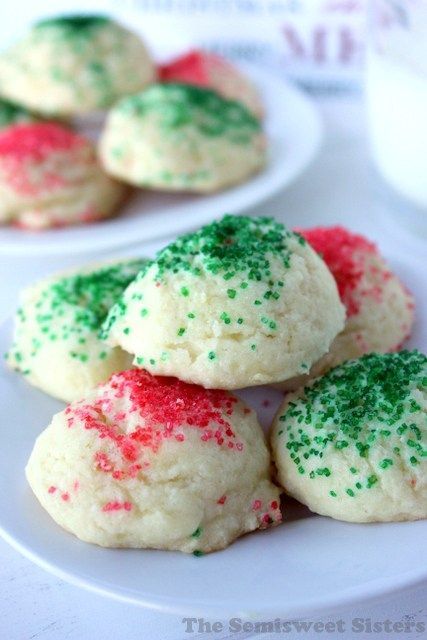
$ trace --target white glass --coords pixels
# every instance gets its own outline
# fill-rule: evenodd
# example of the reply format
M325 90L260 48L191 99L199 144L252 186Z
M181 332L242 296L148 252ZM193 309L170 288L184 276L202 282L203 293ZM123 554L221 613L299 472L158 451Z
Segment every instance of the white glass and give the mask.
M423 211L427 223L427 0L371 0L370 28L367 55L367 104L373 156L380 172L389 184L419 211Z

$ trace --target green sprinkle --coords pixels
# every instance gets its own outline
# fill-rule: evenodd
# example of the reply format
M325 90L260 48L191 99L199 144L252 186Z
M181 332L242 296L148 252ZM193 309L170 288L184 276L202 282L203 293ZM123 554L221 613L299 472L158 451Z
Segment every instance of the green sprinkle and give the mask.
M378 477L375 475L370 475L367 480L367 487L370 488L375 485L378 481Z
M189 296L189 289L187 287L183 286L180 291L182 296L187 297Z
M202 531L202 527L199 526L191 535L191 537L195 538L199 538L201 536L203 529Z
M282 439L290 459L298 469L300 460L328 462L331 451L348 449L351 456L357 455L369 461L370 466L377 465L378 474L365 475L355 466L349 466L349 473L359 476L353 488L346 489L346 494L353 498L354 491L370 489L379 482L379 474L384 473L396 463L394 457L385 457L377 461L372 459L374 453L385 445L384 440L390 441L390 449L402 464L416 466L427 457L427 430L421 427L423 416L417 394L427 370L427 357L417 351L403 351L396 353L380 354L372 353L347 362L331 370L325 375L313 381L297 393L296 399L288 403L286 410L278 419L282 425L281 433L286 433L286 439ZM308 475L313 479L325 474L325 469L329 469L332 475L335 469L320 464Z
M184 335L185 331L186 331L184 327L180 327L177 332L177 335L181 337L182 336Z
M214 351L210 351L208 354L208 359L212 361L213 360L216 358L216 355Z
M227 294L230 299L234 299L236 296L236 290L232 289L227 289Z

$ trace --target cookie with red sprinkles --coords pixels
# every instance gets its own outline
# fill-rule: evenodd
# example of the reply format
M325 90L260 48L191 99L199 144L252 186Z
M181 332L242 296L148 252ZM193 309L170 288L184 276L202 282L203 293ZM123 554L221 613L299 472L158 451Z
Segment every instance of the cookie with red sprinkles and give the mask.
M279 489L270 482L270 458L261 428L254 412L226 391L208 390L167 377L154 377L144 370L129 370L112 376L110 380L54 416L52 422L37 440L26 469L28 481L38 500L58 524L84 541L108 547L125 547L179 550L197 555L223 548L244 533L280 523Z
M90 141L66 127L52 122L15 124L0 131L0 224L10 223L26 229L34 230L90 222L111 216L126 195L126 188L105 174L99 165L94 147Z
M263 115L264 110L261 98L256 88L249 79L232 64L221 56L202 50L193 49L163 64L158 66L158 77L161 82L175 82L186 83L213 89L226 98L241 102L260 119Z
M93 265L51 277L26 289L21 296L21 305L15 316L13 342L6 356L8 365L22 374L29 383L62 400L69 401L79 398L99 383L104 382L115 372L130 368L132 357L119 348L111 348L99 339L100 328L110 309L118 300L126 287L149 262L145 259L129 259L98 265Z
M336 281L341 300L346 309L346 323L344 329L336 338L332 344L329 353L320 360L311 370L310 377L314 377L347 360L371 352L391 352L399 350L410 335L414 320L414 298L390 267L380 253L376 245L364 237L340 226L332 226L299 230L299 232L323 259L330 270ZM285 383L285 388L295 388L306 381L310 376L305 376Z

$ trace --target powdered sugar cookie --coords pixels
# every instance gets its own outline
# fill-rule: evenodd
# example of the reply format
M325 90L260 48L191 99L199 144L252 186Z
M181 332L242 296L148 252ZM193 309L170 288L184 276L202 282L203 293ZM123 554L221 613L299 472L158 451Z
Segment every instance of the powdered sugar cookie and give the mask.
M112 376L110 381L55 416L51 424L38 438L27 467L27 478L39 501L57 523L83 540L103 546L169 549L200 554L224 548L243 533L280 523L279 490L269 480L270 459L263 435L254 413L235 397L223 391L210 391L169 378L155 378L142 370L131 370Z
M50 115L68 116L108 108L121 96L137 92L154 79L155 69L144 45L138 37L106 16L86 14L54 17L37 23L25 37L0 56L0 89L3 96L38 112Z
M361 522L415 520L427 517L427 357L415 350L389 354L368 354L357 360L351 360L331 370L324 376L311 381L309 385L287 396L273 424L272 435L273 454L280 482L288 493L317 513L342 520Z
M147 264L148 260L140 259L88 267L50 278L24 291L21 306L15 318L14 341L7 357L8 365L24 374L28 382L54 396L67 401L79 398L100 382L105 382L113 372L130 368L132 358L119 348L108 347L99 339L99 330L111 306L116 303L124 289Z
M112 215L126 194L126 188L106 175L99 166L93 146L87 139L56 123L43 122L31 124L20 124L9 127L0 132L0 223L15 223L25 228L37 229L55 226L63 226L101 219Z
M304 376L287 382L282 386L287 389L294 389L303 384L311 377L317 377L329 369L349 359L358 357L368 352L386 352L398 350L410 334L414 319L414 301L412 296L389 267L375 245L362 236L351 232L344 228L336 226L300 230L301 234L322 257L336 280L341 299L346 308L347 317L344 329L336 338L332 344L328 354L315 364L309 376Z
M119 304L112 309L105 324L105 336L110 345L118 345L135 356L135 364L159 375L170 375L211 388L232 389L280 381L307 370L328 350L333 339L344 326L344 309L340 302L335 282L324 263L303 239L270 218L226 216L221 220L207 225L198 231L181 237L158 253L156 260L126 290Z
M109 116L100 143L100 156L107 171L126 182L138 186L173 191L213 192L243 181L265 165L265 140L259 121L240 103L224 99L210 89L182 84L171 83L162 85L154 85L139 94L125 98L114 107Z
M261 99L255 86L232 64L220 56L209 52L198 50L192 50L158 67L159 80L163 82L173 82L186 83L211 88L227 99L236 100L244 104L256 117L261 118L264 110Z

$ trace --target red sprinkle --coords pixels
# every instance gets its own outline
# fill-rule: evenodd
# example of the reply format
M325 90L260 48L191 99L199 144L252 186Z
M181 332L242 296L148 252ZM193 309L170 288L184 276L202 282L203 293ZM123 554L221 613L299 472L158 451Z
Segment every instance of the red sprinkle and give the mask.
M158 67L158 75L161 82L180 82L198 85L199 86L209 86L211 82L210 72L212 67L230 68L230 65L220 57L213 54L197 50L193 50L174 59L168 63Z
M0 167L10 187L18 193L29 195L36 195L45 191L53 191L63 187L66 183L64 176L54 172L50 167L41 164L49 159L52 153L65 152L86 146L89 144L82 136L78 135L71 130L56 123L46 122L42 123L19 124L9 127L0 132ZM34 169L37 164L37 171Z
M221 496L217 501L217 504L223 505L226 501L227 498L226 495Z
M346 307L348 316L353 315L359 311L360 303L358 299L354 294L362 279L366 269L365 258L367 254L378 254L376 246L361 235L355 234L339 226L331 227L318 227L310 229L296 229L303 236L316 252L320 254L335 278L341 300Z
M118 501L110 501L103 506L102 509L103 512L119 511L120 510L131 511L132 507L132 503L126 501L122 503Z
M18 124L4 129L0 134L0 156L1 160L7 157L17 159L21 161L31 160L42 161L46 159L52 152L59 151L67 151L87 144L87 141L81 136L69 129L56 123L48 122L43 123Z
M239 451L243 450L243 444L236 441L236 436L224 414L232 415L237 398L222 390L208 390L196 385L191 385L170 377L156 377L141 369L135 369L113 375L108 383L103 387L99 398L92 404L87 404L83 401L70 406L66 411L71 418L82 422L85 429L95 429L100 440L108 442L108 453L104 450L98 451L94 457L96 468L101 471L112 474L115 479L122 479L126 477L136 477L139 471L148 465L140 458L146 448L156 453L164 442L171 438L178 442L185 442L185 430L189 428L198 430L202 442L213 442L218 446L225 446ZM115 399L126 398L130 405L129 412L141 418L141 423L131 432L127 432L127 414L115 410Z

